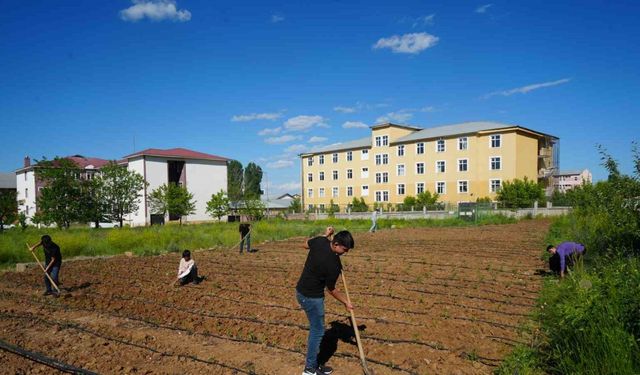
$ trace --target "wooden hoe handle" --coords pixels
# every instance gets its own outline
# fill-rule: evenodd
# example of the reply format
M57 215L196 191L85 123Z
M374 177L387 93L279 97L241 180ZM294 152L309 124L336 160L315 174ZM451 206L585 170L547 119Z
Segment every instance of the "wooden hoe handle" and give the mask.
M365 375L372 375L372 372L368 368L361 341L358 327L356 321L355 315L353 310L349 310L358 348L360 358ZM344 272L344 268L341 274L346 297L350 305L351 302Z
M26 244L36 261L51 283L58 292L59 294L60 292L60 290L49 274L46 271L46 270L39 260L36 255L33 251L32 247L31 247L28 243Z

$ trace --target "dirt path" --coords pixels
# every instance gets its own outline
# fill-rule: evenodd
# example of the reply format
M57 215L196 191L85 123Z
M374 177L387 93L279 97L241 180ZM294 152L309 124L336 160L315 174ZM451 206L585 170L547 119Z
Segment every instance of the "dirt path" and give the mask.
M299 374L303 365L307 331L305 316L295 302L294 287L306 256L299 239L261 245L257 253L239 255L235 252L198 252L194 256L206 281L197 286L169 289L179 258L177 254L140 258L117 257L108 259L72 262L63 265L61 281L69 291L62 298L42 297L41 275L34 269L24 273L6 273L0 276L0 339L28 350L39 352L68 364L105 374L198 374ZM544 266L539 257L549 222L533 220L507 225L466 228L434 228L390 230L356 235L356 249L343 258L358 321L366 327L361 335L371 368L378 374L489 374L518 340L517 330L534 306L541 279L535 272ZM326 301L327 340L324 347L337 374L351 375L361 373L356 347L350 334L348 315L341 305L329 297ZM51 369L0 350L0 360L6 373L55 373Z

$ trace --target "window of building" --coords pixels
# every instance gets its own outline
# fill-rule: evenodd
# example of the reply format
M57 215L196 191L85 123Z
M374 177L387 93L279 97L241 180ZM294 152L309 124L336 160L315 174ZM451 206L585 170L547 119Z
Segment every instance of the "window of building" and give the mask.
M312 173L308 173L308 182L313 182L313 175Z
M438 139L436 143L436 152L445 152L445 141L442 139Z
M501 168L501 157L497 156L499 157L491 157L490 164L490 169L493 170L500 170Z
M459 138L458 139L458 150L467 150L468 146L468 138L466 137L461 137Z
M308 210L312 211L313 209L314 211L314 205L312 204L308 204Z
M382 163L383 165L387 165L389 162L389 155L387 154L382 154Z
M332 179L334 180L338 180L338 172L339 171L335 170L333 171L332 172Z
M382 173L379 172L375 174L375 179L376 183L381 183L382 181Z
M491 147L494 148L500 148L501 146L501 135L497 134L498 135L491 135Z
M389 181L389 173L387 172L383 172L382 175L382 182L384 183L388 183Z
M425 170L424 169L424 163L420 162L421 163L416 163L416 174L424 174Z
M26 209L26 215L29 216L29 207L27 204Z
M397 148L397 156L401 157L404 156L404 147L406 146L402 145L398 145Z
M367 150L361 150L361 160L368 160L369 158L369 151Z
M459 159L458 162L458 171L460 172L464 172L468 170L468 159Z
M325 172L321 171L319 173L319 179L320 181L324 181L324 173Z
M25 199L27 199L29 197L28 192L28 188L25 188Z
M376 136L375 139L375 143L376 147L380 147L382 144L381 136Z
M389 192L387 191L383 191L383 200L384 202L388 202L389 200Z
M382 201L382 192L380 191L376 191L375 194L375 201L378 202Z
M349 197L353 196L353 187L349 186L347 188L347 196Z
M385 136L382 136L382 145L384 146L388 146L388 141L389 139L387 135L383 135Z
M368 178L369 176L369 171L368 167L363 167L361 171L361 178Z
M380 154L376 154L375 157L375 164L377 165L381 165L382 163L382 155Z
M500 190L501 186L501 180L499 179L491 179L490 182L490 190L492 193L496 193Z
M337 187L332 187L332 196L333 198L337 198L338 196L339 188Z
M397 176L405 176L405 165L403 164L398 164L397 167Z
M446 185L444 181L439 181L437 182L436 183L436 193L441 195L446 193Z
M420 194L424 192L424 185L426 185L422 182L420 182L416 184L416 194Z
M361 196L368 196L369 194L369 189L368 185L362 185L361 188Z
M314 189L310 188L308 190L308 197L311 198L313 197L313 190Z
M460 181L458 181L458 193L468 193L468 181L464 180Z
M352 151L348 151L346 154L346 160L348 161L352 161L353 159L353 153Z
M308 167L309 166L313 166L313 157L309 157L307 160Z
M347 174L346 172L347 179L352 179L353 177L353 170L351 169L347 169Z
M337 163L338 161L338 153L333 153L332 156L332 161L333 163Z
M322 211L323 212L325 208L325 204L319 204L319 208L321 212Z
M321 198L325 196L325 189L323 188L319 188L319 197Z
M324 155L319 155L319 164L322 165L324 164Z
M445 171L445 161L441 160L437 161L436 162L436 172L439 173L444 173Z
M416 153L419 154L424 154L424 143L422 142L416 144Z
M397 187L397 195L405 195L405 184L398 184Z

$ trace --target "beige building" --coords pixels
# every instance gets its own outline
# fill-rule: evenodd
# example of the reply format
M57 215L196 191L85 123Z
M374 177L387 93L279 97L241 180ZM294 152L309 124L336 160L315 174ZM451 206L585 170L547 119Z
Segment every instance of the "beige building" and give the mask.
M356 198L362 197L369 206L376 202L385 206L402 203L406 196L415 196L425 190L439 194L439 201L451 203L468 202L485 197L494 198L504 181L526 178L541 182L552 191L551 177L558 170L559 138L519 126L492 122L468 122L423 129L417 127L387 123L373 126L369 137L327 147L300 155L301 163L302 202L305 209L328 208L331 200L340 207L341 211Z

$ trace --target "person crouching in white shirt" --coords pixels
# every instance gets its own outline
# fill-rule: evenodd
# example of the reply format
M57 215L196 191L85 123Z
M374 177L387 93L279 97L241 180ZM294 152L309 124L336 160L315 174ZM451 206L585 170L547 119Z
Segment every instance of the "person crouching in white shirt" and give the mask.
M178 278L181 286L192 282L197 285L201 282L203 278L198 277L195 261L191 258L191 254L189 250L184 250L180 262L178 270Z

